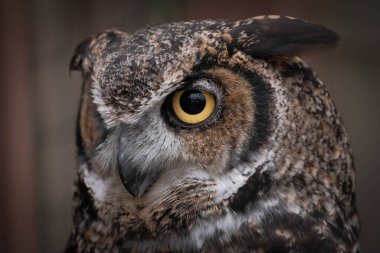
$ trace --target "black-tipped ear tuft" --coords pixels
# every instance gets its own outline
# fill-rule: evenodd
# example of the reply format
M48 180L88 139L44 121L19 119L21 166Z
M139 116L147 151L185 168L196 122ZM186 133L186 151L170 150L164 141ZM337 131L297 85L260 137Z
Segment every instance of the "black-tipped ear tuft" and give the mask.
M229 51L241 50L248 54L260 57L278 55L285 55L289 56L296 55L323 47L336 45L339 39L338 34L322 26L318 25L302 20L289 17L285 17L274 15L268 15L235 22L229 33L233 39L229 45Z
M120 44L127 36L127 34L123 32L118 30L110 29L98 34L94 37L88 38L77 46L75 50L72 58L70 64L70 70L82 70L84 74L92 71L92 68L96 61L100 59L105 51L106 53L112 45L116 44Z
M74 52L74 54L70 62L70 70L80 70L84 71L85 70L89 67L91 60L90 61L91 51L90 46L95 38L88 38L77 46Z

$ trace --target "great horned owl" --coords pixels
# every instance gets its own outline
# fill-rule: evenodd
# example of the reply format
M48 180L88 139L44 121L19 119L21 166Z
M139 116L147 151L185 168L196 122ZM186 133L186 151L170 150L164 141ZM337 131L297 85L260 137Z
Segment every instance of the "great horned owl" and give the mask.
M82 70L84 80L78 120L77 142L80 166L74 190L74 226L65 252L358 252L359 223L355 205L355 173L347 132L337 111L325 87L306 63L298 57L304 52L336 44L338 38L337 34L321 26L298 19L271 15L252 18L234 22L226 20L208 20L172 23L146 27L130 35L116 30L109 30L88 39L78 46L71 63L71 70Z

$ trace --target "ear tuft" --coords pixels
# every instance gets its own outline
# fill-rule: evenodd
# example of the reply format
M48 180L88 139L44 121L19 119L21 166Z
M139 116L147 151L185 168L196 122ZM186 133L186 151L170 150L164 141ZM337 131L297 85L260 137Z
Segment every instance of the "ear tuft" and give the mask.
M103 52L105 52L115 44L119 44L127 38L127 34L121 31L113 29L109 29L93 37L88 38L77 46L75 50L72 58L70 64L70 70L82 70L84 74L92 71L92 68L96 61L102 57Z
M228 32L233 39L229 46L229 51L241 50L251 55L261 57L265 56L282 55L292 56L301 54L308 51L336 45L339 39L338 34L322 26L318 25L299 19L289 17L273 15L261 16L233 23L232 28Z
M70 65L70 70L81 70L83 71L86 64L84 63L87 61L88 61L91 54L90 50L90 46L92 42L95 39L91 38L87 38L87 39L78 45L75 50L74 53L73 57L71 58Z

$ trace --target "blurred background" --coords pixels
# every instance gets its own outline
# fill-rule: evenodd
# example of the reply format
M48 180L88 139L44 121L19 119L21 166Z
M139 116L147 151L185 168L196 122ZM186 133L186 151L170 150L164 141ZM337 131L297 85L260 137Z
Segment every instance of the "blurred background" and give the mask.
M144 25L160 22L195 19L220 18L235 20L263 14L277 14L293 16L313 21L337 31L343 37L340 46L328 52L308 56L308 61L327 85L344 119L350 134L357 167L357 201L362 223L362 234L361 241L363 252L380 252L380 151L380 49L380 0L355 1L351 0L339 1L320 0L316 1L292 0L283 1L267 0L263 1L225 0L212 1L198 0L135 0L83 0L19 0L1 1L0 8L0 205L0 252L62 252L71 228L71 190L77 166L75 150L75 123L81 85L80 73L68 73L69 62L75 46L88 36L112 27L132 32Z

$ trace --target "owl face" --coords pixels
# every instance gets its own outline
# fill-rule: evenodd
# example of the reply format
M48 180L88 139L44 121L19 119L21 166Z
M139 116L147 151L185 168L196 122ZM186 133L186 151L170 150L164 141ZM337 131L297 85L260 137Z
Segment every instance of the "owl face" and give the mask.
M295 18L268 16L233 22L221 20L173 23L144 28L130 35L119 31L107 31L85 41L77 49L70 68L83 70L84 82L78 124L78 141L81 165L78 181L87 189L99 217L118 229L119 237L130 238L129 245L136 239L145 240L144 247L161 247L160 237L170 248L202 248L219 230L230 236L240 227L248 224L259 227L268 213L291 213L303 217L315 210L333 217L344 215L352 216L353 168L346 133L328 94L310 69L297 55L307 50L336 43L338 36L328 29ZM327 223L320 223L320 231L328 231ZM343 204L341 208L336 207L335 197Z

